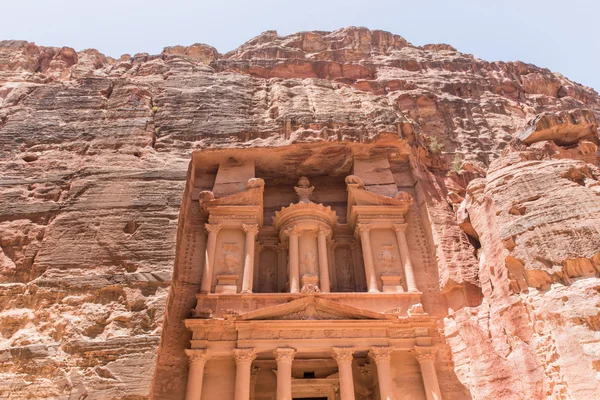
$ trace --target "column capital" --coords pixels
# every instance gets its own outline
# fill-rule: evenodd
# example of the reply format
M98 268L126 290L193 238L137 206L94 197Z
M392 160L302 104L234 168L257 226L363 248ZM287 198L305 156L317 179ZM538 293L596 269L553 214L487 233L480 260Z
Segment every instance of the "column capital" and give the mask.
M433 347L425 347L415 346L410 352L411 355L415 358L416 358L419 363L426 361L435 361L435 348Z
M249 233L256 235L257 235L259 230L258 225L259 224L242 224L242 230L243 228L244 232Z
M288 236L294 235L298 235L299 233L299 229L296 225L292 225L284 230L284 233Z
M236 364L247 362L251 363L251 362L255 360L257 356L256 351L254 348L247 348L245 349L234 349L233 352L233 356L236 362Z
M327 238L332 232L332 230L331 229L327 227L319 226L318 229L318 235L325 235Z
M393 223L392 226L395 232L406 232L408 225L407 223Z
M211 233L218 233L222 226L220 225L222 224L212 224L206 223L205 226L206 231L210 234Z
M353 354L355 349L351 347L333 347L332 350L332 358L334 358L338 363L341 362L352 362L353 358Z
M391 347L383 347L377 346L375 347L371 347L371 348L368 353L370 357L374 359L376 363L383 360L387 360L387 361L391 360L391 358L393 350Z
M292 348L278 348L273 351L276 361L278 362L282 361L286 362L292 362L296 353L296 350Z
M185 349L185 352L188 357L190 365L204 365L206 362L210 357L210 355L208 354L206 349Z
M371 228L371 224L367 223L358 223L355 229L361 233L364 232L369 232Z

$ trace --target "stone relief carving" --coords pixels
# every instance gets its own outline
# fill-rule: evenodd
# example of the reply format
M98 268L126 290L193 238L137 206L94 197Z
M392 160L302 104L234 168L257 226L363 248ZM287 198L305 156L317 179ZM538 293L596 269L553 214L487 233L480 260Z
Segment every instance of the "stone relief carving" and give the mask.
M421 315L426 314L423 306L421 303L417 303L412 305L411 305L408 310L408 314L411 315Z
M317 270L316 267L316 257L315 253L311 251L307 251L304 255L304 256L301 263L303 267L306 274L315 275Z
M335 251L335 265L337 274L338 282L338 287L343 291L352 291L355 289L353 273L352 270L353 266L351 254L348 246L344 245L345 246L339 246Z
M359 177L355 175L348 175L345 179L345 183L350 186L351 185L356 187L359 189L364 189L365 187L364 181Z
M395 246L391 244L382 244L380 253L377 257L380 266L388 270L393 268L394 263L396 260L392 252Z
M236 268L240 267L239 245L236 243L224 243L222 246L223 251L221 260L219 261L219 265L228 273L233 274Z
M260 292L264 293L275 292L277 283L276 280L276 265L272 264L268 264L263 266L261 270L260 279Z
M259 178L253 178L249 179L246 185L246 188L249 189L255 188L264 187L265 183L263 179Z
M320 290L318 286L313 284L307 284L303 286L301 290L301 293L320 293Z
M212 317L213 311L212 309L206 308L202 308L198 309L194 308L191 311L191 318L196 318L207 319Z

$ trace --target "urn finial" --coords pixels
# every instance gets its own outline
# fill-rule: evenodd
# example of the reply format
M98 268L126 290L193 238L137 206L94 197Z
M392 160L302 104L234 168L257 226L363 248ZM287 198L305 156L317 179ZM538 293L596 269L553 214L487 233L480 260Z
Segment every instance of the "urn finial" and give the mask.
M314 186L310 186L310 180L305 176L301 176L298 181L298 186L294 187L296 192L299 197L299 203L308 203L312 202L310 198L314 189Z

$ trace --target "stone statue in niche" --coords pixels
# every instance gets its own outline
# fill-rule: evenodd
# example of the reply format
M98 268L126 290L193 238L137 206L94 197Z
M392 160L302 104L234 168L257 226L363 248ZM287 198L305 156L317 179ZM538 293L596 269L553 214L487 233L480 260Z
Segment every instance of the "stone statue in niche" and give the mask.
M336 253L336 261L338 273L339 285L340 289L345 290L350 290L354 289L352 273L350 269L351 267L351 259L348 248L344 246L344 247L338 249Z
M223 250L223 254L222 258L218 264L223 268L223 272L225 272L229 274L233 274L240 265L239 252L238 253L239 247L237 243L224 243L222 246Z
M381 252L377 258L380 266L388 270L392 268L394 263L396 259L393 255L392 251L394 246L390 244L381 244Z
M304 256L301 263L302 263L304 270L306 274L315 275L316 275L316 255L311 251L307 251Z
M263 270L260 276L260 291L263 293L270 293L276 291L276 283L275 281L276 273L273 266L266 266Z

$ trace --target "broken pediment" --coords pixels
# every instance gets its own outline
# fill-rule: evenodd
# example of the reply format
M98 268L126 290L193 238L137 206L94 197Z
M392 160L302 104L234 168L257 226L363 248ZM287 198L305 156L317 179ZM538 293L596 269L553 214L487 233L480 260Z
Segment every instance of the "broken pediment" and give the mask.
M222 197L216 198L214 193L209 191L204 191L199 194L199 201L202 209L210 215L210 221L218 223L229 222L236 223L251 222L255 222L262 226L263 222L263 204L264 180L259 178L250 178L245 185L245 190ZM247 221L251 219L254 221Z
M390 223L395 222L403 222L404 216L408 211L413 202L413 198L409 193L400 191L393 197L382 195L366 190L365 185L361 178L350 174L345 180L346 182L348 194L347 207L347 220L351 226L355 226L362 219L367 220L361 222L370 222L370 220L382 220Z
M263 320L381 320L394 319L392 316L357 308L315 296L308 296L301 299L292 301L287 303L254 311L237 316L235 319L244 321Z

